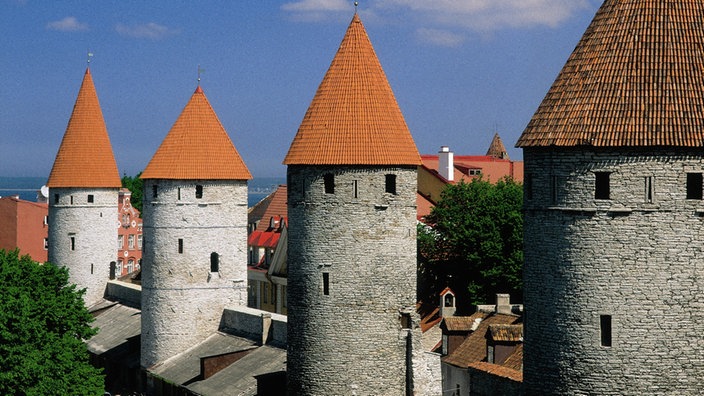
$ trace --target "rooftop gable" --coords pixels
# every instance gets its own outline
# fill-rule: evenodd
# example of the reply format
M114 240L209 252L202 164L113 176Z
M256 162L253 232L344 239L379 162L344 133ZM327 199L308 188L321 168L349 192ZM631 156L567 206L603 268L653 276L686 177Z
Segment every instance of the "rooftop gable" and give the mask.
M70 118L47 183L50 188L68 187L79 188L118 188L122 185L101 109L91 74L87 68Z
M517 143L517 147L576 146L615 147L639 147L658 146L701 147L704 143L704 61L704 2L697 0L606 0L598 11Z
M210 104L200 86L194 93L147 166L141 175L141 179L214 180L250 180L252 176Z
M308 109L286 156L283 163L287 165L421 165L420 156L386 77L359 16L355 14L336 54Z

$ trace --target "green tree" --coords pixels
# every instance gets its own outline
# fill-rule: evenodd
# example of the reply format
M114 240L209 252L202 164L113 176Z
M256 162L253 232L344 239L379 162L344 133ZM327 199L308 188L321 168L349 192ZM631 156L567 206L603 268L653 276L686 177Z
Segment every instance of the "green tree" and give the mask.
M122 187L130 190L132 194L131 201L131 205L139 211L141 217L143 198L143 181L140 177L143 172L139 172L136 176L132 177L125 174L121 179Z
M437 294L448 285L458 296L458 302L471 305L493 303L496 293L510 293L514 301L522 300L523 228L522 204L523 200L522 185L506 177L495 184L480 179L448 185L443 191L440 200L426 219L429 226L419 226L418 239L419 277L427 286L421 289L420 298L437 298Z
M104 391L104 380L101 370L90 365L88 352L84 341L97 332L89 326L93 318L85 307L82 297L84 291L78 291L68 281L68 270L49 263L40 265L28 256L19 257L18 249L10 252L0 249L0 395L102 395Z

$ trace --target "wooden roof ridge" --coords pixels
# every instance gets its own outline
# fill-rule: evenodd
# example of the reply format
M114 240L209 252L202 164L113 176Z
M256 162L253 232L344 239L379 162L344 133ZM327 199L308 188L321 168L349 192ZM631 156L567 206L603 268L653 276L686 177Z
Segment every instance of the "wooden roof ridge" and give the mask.
M215 180L250 180L252 176L209 102L202 89L199 85L141 175L141 179Z
M335 55L306 113L283 162L286 165L421 165L420 156L388 81L359 16L355 14Z
M87 68L71 115L46 185L51 188L65 187L112 188L118 188L122 185L97 94L89 68Z
M704 2L697 0L606 0L600 8L516 144L517 147L576 146L613 147L700 147L704 144L704 68Z

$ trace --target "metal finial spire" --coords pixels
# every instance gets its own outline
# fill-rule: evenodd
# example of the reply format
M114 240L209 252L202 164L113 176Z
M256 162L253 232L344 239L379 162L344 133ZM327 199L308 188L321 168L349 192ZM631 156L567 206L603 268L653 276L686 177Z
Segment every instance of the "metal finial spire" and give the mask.
M87 56L87 64L89 67L91 60L92 56L93 58L93 53L89 50L88 49Z
M355 8L355 12L357 12L357 8L359 4L358 0L357 2L356 0L354 3Z
M201 74L206 71L199 66L201 65L198 65L197 73L197 77L198 87L200 84L201 78Z

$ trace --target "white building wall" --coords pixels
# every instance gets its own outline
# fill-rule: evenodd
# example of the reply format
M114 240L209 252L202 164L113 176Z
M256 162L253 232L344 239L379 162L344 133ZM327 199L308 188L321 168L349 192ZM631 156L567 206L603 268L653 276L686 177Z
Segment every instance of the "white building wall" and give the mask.
M144 239L142 273L142 367L149 367L174 355L202 340L218 328L224 306L246 306L247 296L246 284L247 242L247 181L219 181L145 180L143 213L144 221ZM211 272L211 255L215 251L219 256L218 272ZM196 185L203 186L203 198L196 198ZM157 186L157 196L153 196L153 186ZM182 240L182 252L179 252L179 240Z
M93 305L103 298L109 277L110 262L115 261L115 249L119 226L117 222L118 188L50 188L48 217L49 223L48 231L49 235L48 261L60 266L69 268L69 281L77 285L79 289L86 289L84 300L87 306ZM93 202L89 202L89 194L93 197Z

